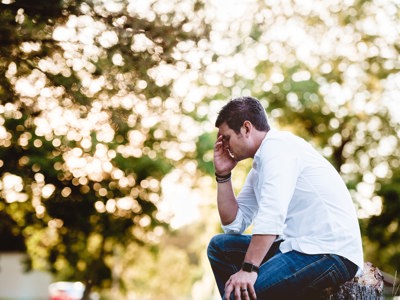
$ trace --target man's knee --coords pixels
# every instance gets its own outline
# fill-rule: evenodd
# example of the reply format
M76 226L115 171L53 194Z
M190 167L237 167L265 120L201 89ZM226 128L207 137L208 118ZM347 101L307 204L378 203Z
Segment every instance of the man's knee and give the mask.
M213 236L210 241L207 250L207 254L209 258L213 256L217 253L218 253L220 248L221 242L223 238L223 234L219 234L214 236Z

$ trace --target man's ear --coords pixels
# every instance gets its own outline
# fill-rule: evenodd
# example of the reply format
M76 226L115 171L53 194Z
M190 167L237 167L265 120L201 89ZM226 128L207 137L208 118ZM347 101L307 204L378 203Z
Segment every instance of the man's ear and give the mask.
M245 122L244 120L243 127L245 131L245 134L248 135L251 131L252 127L253 127L251 122L246 120Z

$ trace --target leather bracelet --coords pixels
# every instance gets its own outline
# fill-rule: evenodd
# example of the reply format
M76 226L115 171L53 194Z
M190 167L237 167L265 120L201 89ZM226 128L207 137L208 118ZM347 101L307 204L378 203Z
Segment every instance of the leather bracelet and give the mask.
M216 178L219 179L226 179L231 178L231 172L230 172L226 175L220 175L216 173L215 174Z
M223 183L227 182L231 180L231 177L230 177L223 179L216 177L216 182L219 183Z

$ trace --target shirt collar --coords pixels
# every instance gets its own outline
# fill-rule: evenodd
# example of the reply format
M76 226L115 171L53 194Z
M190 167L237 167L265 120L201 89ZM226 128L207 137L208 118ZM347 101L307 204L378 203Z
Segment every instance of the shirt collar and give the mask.
M259 164L260 166L260 161L262 153L262 148L266 147L265 146L265 143L269 136L277 131L278 130L272 129L270 129L265 136L259 147L256 152L254 156L254 158L252 166L255 170L258 170Z

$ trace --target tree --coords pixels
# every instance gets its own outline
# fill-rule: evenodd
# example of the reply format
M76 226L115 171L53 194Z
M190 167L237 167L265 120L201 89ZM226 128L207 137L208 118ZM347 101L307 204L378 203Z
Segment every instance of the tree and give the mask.
M161 190L160 179L193 152L193 146L179 147L181 141L177 132L184 131L187 122L182 117L182 98L173 94L174 79L192 67L182 57L202 39L206 39L209 28L201 21L201 2L185 1L169 8L157 1L146 5L134 5L127 1L18 1L0 3L0 177L0 232L3 240L7 234L14 236L16 241L12 249L27 249L31 267L48 269L64 280L82 280L86 285L85 298L93 287L105 287L111 284L112 263L119 251L131 245L154 245L168 225L157 216L157 204Z
M381 181L381 187L378 191L378 195L383 198L382 209L382 213L371 217L363 226L365 227L365 231L369 239L366 242L368 246L368 254L371 258L377 264L384 266L387 272L398 273L400 266L400 254L397 246L400 240L399 228L400 218L400 178L398 170L396 170L391 178Z

